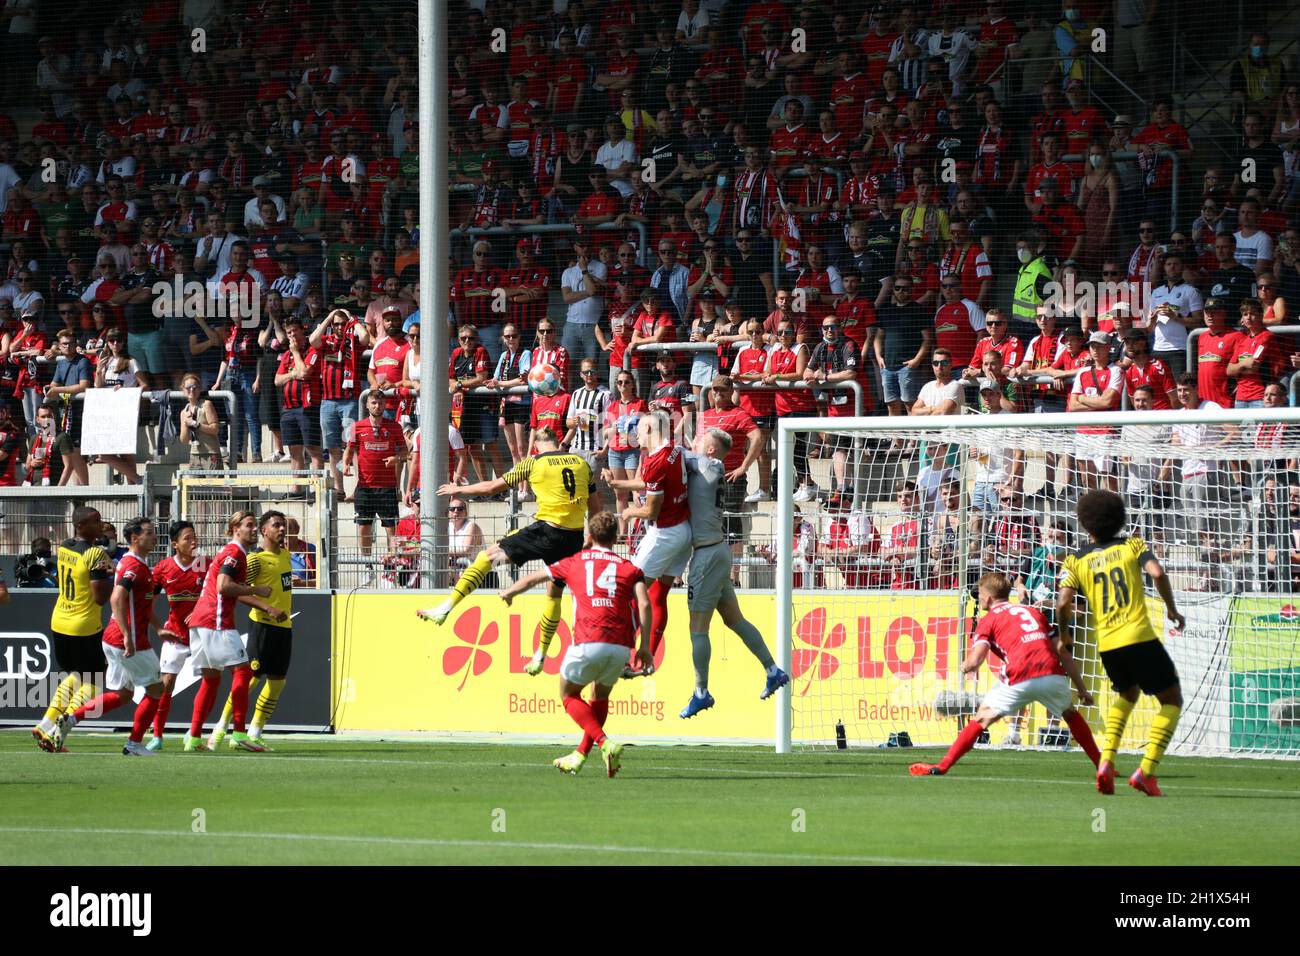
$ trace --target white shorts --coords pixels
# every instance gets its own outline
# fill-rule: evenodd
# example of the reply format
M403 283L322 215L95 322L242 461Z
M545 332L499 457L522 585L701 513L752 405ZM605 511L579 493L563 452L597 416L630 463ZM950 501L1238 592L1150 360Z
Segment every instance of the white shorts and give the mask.
M689 522L685 521L668 528L653 525L646 528L632 561L642 571L647 583L662 577L677 577L684 573L692 553L692 536Z
M163 641L160 657L160 673L176 675L181 673L185 664L191 657L191 649L189 645L173 641Z
M562 678L570 683L579 685L598 684L605 686L613 686L621 676L623 671L629 664L632 648L623 645L599 642L571 645L566 652L560 671Z
M227 667L248 662L249 658L239 632L235 629L216 630L192 626L190 630L190 645L192 669L196 675L204 669L223 670Z
M1039 702L1053 715L1059 717L1072 706L1071 684L1068 678L1062 675L1047 675L1012 684L1000 682L983 697L982 705L1002 716L1017 713L1030 703Z
M107 663L106 685L109 690L132 690L136 688L145 688L160 681L159 660L156 651L152 648L138 650L129 658L125 656L123 649L106 643L101 643Z
M734 599L735 594L731 579L732 565L731 547L725 541L714 545L694 550L690 559L687 577L687 602L689 612L713 612L724 599Z

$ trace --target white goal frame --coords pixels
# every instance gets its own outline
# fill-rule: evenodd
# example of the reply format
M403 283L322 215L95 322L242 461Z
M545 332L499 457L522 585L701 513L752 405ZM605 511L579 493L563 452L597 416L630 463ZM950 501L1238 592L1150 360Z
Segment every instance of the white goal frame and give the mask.
M992 429L1003 431L1107 425L1113 428L1130 425L1213 424L1257 425L1263 422L1300 426L1300 408L1264 409L1237 409L982 415L972 414L937 417L925 416L782 418L777 422L776 459L778 474L776 501L776 647L778 664L788 673L792 673L794 614L794 450L796 434L832 432L861 432L865 435L887 436L891 433L926 431L939 434ZM777 754L792 752L794 694L792 682L780 691L775 721L775 747Z

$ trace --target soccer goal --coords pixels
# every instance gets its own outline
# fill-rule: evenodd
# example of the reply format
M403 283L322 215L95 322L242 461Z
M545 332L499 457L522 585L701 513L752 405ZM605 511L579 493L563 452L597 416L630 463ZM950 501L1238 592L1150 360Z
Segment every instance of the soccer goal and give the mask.
M1001 571L1013 582L1012 600L1054 608L1061 559L1088 541L1073 517L1079 494L1100 486L1120 493L1128 504L1128 535L1141 537L1169 572L1187 627L1182 633L1168 624L1160 599L1147 601L1152 621L1178 667L1185 702L1171 754L1300 758L1300 408L1106 413L877 418L781 419L778 428L776 624L780 661L793 678L777 716L776 748L947 745L998 677L1000 662L992 657L974 678L959 675L978 617L973 586L987 571ZM1069 733L1036 706L990 728L992 746L1066 747ZM1076 614L1075 651L1096 704L1080 710L1098 728L1112 696L1084 613ZM1155 710L1146 696L1126 728L1125 748L1140 748ZM795 485L806 480L822 490L817 501L795 502Z

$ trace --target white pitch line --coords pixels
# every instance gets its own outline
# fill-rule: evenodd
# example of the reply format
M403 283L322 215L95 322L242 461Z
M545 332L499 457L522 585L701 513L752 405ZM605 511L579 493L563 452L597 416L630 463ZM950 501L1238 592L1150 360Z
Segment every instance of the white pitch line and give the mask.
M439 768L511 769L540 770L548 766L543 763L521 762L522 763L411 760L274 754L257 757L257 762L281 761L305 763L332 763ZM884 773L853 773L833 771L759 770L732 767L676 766L630 763L628 769L664 772L694 772L718 774L742 774L759 777L824 778L886 778ZM955 773L944 779L971 782L998 783L1021 783L1092 788L1093 782L1088 778L1073 780L959 774ZM1221 794L1244 793L1300 796L1300 786L1294 789L1201 786L1192 784L1172 784L1174 792L1189 791ZM88 753L82 752L60 756L65 760L69 757L118 757L112 753ZM49 755L36 751L18 751L4 756L24 756L50 759ZM190 763L213 763L213 758L191 757ZM245 759L244 763L253 763L252 759Z
M767 851L744 851L698 848L628 846L613 844L588 844L503 840L499 841L447 839L260 832L210 832L198 834L183 830L59 827L0 827L0 833L17 834L56 834L60 835L176 837L198 841L211 838L319 843L348 843L445 848L543 850L579 853L600 853L686 857L723 857L741 860L809 861L821 864L846 863L944 866L1007 865L970 861L863 855L832 855Z

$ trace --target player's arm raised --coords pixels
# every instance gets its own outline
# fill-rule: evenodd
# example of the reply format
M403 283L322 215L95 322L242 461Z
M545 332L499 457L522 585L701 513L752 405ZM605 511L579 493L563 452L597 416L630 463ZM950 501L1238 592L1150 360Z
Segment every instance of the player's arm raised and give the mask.
M549 569L544 568L518 580L500 592L500 597L507 606L511 605L513 598L527 591L543 582L551 579Z
M1186 622L1185 618L1178 610L1171 583L1161 564L1158 559L1151 555L1147 555L1142 565L1143 571L1150 576L1153 585L1164 602L1168 618L1176 624L1180 631L1185 628Z

